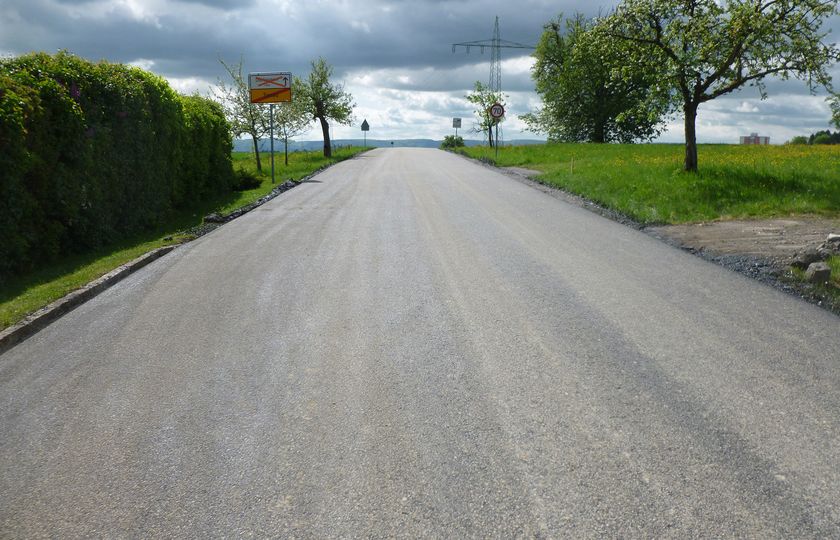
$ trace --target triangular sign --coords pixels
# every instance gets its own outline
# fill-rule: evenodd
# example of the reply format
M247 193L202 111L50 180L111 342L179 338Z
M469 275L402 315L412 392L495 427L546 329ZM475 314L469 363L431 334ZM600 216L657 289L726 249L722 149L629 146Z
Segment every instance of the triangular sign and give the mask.
M364 131L369 131L370 127L368 123L365 119L361 125L361 130Z

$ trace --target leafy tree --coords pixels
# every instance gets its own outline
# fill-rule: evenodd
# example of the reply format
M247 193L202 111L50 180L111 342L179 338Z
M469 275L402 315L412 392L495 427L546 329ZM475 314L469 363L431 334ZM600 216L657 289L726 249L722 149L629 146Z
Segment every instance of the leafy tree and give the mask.
M808 138L804 136L795 136L786 144L797 145L805 145L809 144Z
M818 144L827 145L840 144L840 132L833 133L829 130L823 130L810 135L808 142L810 144Z
M652 65L660 72L661 83L652 89L650 100L668 95L684 114L685 146L685 171L697 171L696 118L699 105L746 86L755 86L766 97L763 81L768 76L805 79L812 89L818 84L830 89L831 78L826 68L840 57L840 52L835 45L823 43L822 23L838 11L837 0L623 0L613 14L600 20L596 26L604 44L617 38L629 45L623 77Z
M294 77L292 84L292 102L277 103L274 108L274 126L275 132L284 143L284 151L285 165L288 166L288 144L291 139L306 132L311 121L311 116L309 112L309 105L304 88L304 84L298 77Z
M840 94L835 94L829 98L829 100L832 112L832 118L831 122L840 130Z
M449 135L445 136L441 146L442 149L447 149L463 147L465 146L464 139L460 136Z
M237 65L229 64L220 58L219 60L232 80L229 84L219 78L216 89L212 90L214 96L223 106L226 117L231 125L232 134L237 137L247 133L252 139L256 160L257 170L262 172L258 140L268 132L269 117L268 108L263 105L251 103L247 75L243 75L243 60L241 56Z
M355 105L352 95L344 91L343 85L330 82L330 78L333 73L333 67L328 64L324 58L320 57L311 62L312 69L306 81L302 86L300 95L305 101L308 113L313 120L319 120L322 129L324 142L324 157L331 157L331 147L329 131L329 121L332 120L340 124L347 125L352 123L352 113Z
M612 76L612 72L624 63L624 43L613 40L607 42L599 41L591 31L593 24L580 13L562 23L562 15L546 24L534 55L536 61L532 71L532 76L544 104L542 110L519 117L528 124L530 130L547 134L549 139L557 141L630 142L637 140L649 140L660 133L663 118L667 112L667 103L657 103L655 107L642 106L656 80L656 71L639 69L622 78Z
M476 81L473 91L465 96L468 102L472 103L475 107L474 111L478 119L478 123L473 129L474 132L479 133L487 132L490 147L494 147L492 128L497 124L505 119L497 120L491 116L489 110L493 104L498 103L505 105L504 98L500 93L493 92L490 88L479 81Z

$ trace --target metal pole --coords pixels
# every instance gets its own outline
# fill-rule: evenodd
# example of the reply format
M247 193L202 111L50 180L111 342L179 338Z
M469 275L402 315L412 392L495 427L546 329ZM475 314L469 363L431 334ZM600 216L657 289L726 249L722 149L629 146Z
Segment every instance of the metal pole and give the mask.
M495 124L495 138L496 136L495 145L495 158L498 159L499 146L498 131L498 123L499 125L498 119Z
M273 135L274 119L274 104L270 102L270 143L271 165L271 174L272 184L276 183L275 182L275 174L274 151L274 139Z

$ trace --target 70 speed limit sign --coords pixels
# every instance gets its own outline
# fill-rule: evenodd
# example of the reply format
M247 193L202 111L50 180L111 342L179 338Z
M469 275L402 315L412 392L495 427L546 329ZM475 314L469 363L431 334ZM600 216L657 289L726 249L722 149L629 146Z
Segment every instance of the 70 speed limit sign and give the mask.
M491 117L495 119L499 119L503 117L505 113L505 110L502 104L498 103L494 103L489 109L489 113Z

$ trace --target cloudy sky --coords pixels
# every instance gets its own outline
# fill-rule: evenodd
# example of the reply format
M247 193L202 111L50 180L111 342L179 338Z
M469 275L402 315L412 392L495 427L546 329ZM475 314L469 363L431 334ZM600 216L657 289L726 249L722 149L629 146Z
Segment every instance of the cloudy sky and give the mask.
M322 56L335 67L337 81L343 82L357 103L355 126L334 128L333 137L360 137L359 125L365 117L371 125L370 138L440 138L451 133L451 117L464 117L464 129L473 126L471 107L463 98L476 80L488 81L490 51L452 51L452 43L492 38L494 18L499 16L502 39L535 45L544 24L561 12L569 14L579 11L590 16L609 11L617 0L518 0L510 3L479 0L1 0L0 5L0 55L64 49L83 57L135 64L167 78L178 91L206 93L224 73L218 58L234 63L243 57L245 71L291 71L296 75L306 75L310 60ZM828 128L829 110L823 95L811 96L803 82L770 81L770 98L762 102L756 91L748 89L701 106L697 134L701 142L737 142L739 135L758 132L777 144L797 135ZM502 50L502 90L509 95L505 139L538 137L526 131L516 116L540 106L529 75L532 61L525 50ZM681 120L677 118L659 140L666 142L681 142ZM313 123L313 131L301 139L320 139ZM836 84L840 87L840 68L832 68ZM830 22L840 33L840 18Z

